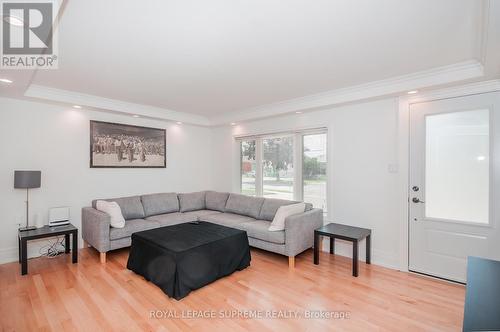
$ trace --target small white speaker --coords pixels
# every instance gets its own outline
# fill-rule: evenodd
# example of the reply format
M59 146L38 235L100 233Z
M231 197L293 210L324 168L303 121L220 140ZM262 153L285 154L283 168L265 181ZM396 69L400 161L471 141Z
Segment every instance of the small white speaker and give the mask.
M65 225L69 224L70 216L70 211L69 207L57 207L53 208L49 208L49 226L56 226Z

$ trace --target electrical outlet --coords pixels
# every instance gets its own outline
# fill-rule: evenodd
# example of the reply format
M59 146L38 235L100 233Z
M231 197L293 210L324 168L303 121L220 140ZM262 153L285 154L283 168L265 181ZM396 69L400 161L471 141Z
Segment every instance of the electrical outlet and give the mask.
M398 164L393 164L393 163L388 165L388 172L391 173L398 173L399 169Z
M19 216L19 215L12 219L14 219L14 223L18 229L19 228L25 223L25 221L24 216Z

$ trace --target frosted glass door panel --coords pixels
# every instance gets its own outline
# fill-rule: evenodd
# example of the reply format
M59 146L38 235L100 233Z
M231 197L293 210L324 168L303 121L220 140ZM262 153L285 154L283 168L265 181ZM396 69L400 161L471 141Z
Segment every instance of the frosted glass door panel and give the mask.
M489 217L489 118L489 110L471 110L444 114L428 115L425 121L426 129L425 158L425 214L426 218L478 223L488 223Z

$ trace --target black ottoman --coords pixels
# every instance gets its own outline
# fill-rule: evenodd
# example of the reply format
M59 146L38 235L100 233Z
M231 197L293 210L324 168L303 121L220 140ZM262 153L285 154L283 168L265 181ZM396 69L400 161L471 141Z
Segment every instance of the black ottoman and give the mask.
M152 282L158 286L168 295L178 300L186 296L192 291L230 274L237 270L241 270L249 266L251 259L247 235L245 231L243 231L206 222L186 223L139 232L132 234L132 244L128 261L127 268L142 276L147 280Z

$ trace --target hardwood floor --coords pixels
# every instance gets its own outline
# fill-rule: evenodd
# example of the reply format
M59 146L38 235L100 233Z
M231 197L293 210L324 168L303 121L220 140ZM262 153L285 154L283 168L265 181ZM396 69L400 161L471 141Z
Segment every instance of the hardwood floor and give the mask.
M29 260L29 275L21 276L18 262L0 265L0 327L2 331L209 331L386 331L461 331L465 290L463 286L361 263L358 279L351 277L350 259L321 253L319 266L312 265L312 250L296 257L295 269L289 269L287 257L253 249L251 266L193 292L181 301L170 299L158 288L125 268L129 250L124 250L108 253L106 265L101 264L98 253L90 247L79 251L79 264L72 265L69 254L52 259L40 258ZM293 313L304 315L315 310L348 312L348 319L299 319L291 317L266 318L266 310L277 314ZM261 319L236 318L230 319L231 313L262 315ZM181 315L200 315L203 311L218 318L186 318ZM161 314L181 316L165 318ZM151 311L156 311L156 318L151 318Z

